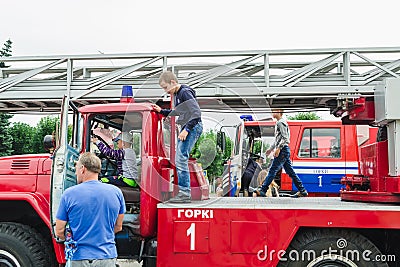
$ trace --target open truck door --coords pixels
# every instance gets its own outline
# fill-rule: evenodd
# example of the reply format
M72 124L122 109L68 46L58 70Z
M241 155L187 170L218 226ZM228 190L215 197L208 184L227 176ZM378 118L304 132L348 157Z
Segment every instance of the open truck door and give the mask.
M68 188L77 184L77 180L75 172L75 165L82 147L83 120L75 106L69 101L69 97L64 96L62 105L59 134L56 138L58 138L57 143L58 145L54 151L51 178L51 187L50 208L51 212L50 217L53 233L55 237L55 229L56 215L63 192ZM68 135L69 129L69 115L72 109L73 114L72 135L69 141Z
M231 158L229 159L228 166L226 170L223 175L223 196L234 196L238 194L240 190L241 186L241 178L243 171L243 149L244 127L244 121L241 121L236 127L236 133L234 145Z

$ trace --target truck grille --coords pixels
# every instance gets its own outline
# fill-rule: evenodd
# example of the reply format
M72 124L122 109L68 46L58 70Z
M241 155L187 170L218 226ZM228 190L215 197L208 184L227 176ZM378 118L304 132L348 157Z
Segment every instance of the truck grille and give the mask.
M30 161L31 160L20 160L16 159L15 161L14 159L11 165L11 169L29 169Z

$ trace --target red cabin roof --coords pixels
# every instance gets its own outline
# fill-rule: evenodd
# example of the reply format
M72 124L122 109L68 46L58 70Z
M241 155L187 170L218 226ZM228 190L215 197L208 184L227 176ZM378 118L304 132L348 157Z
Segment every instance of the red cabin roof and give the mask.
M132 111L130 112L147 111L151 111L152 109L151 103L113 103L109 104L99 104L83 106L84 107L79 108L80 113L92 113L123 112Z

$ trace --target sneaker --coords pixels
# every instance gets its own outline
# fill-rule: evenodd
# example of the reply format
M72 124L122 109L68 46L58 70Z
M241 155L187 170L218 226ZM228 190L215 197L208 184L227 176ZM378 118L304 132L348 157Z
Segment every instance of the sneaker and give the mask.
M308 196L308 192L306 191L299 191L293 195L290 196L293 198L307 197Z
M254 193L258 196L265 197L266 196L266 192L262 191L261 188L258 188L254 190L253 193L254 195Z
M179 192L176 196L168 200L170 201L167 202L174 203L190 203L191 201L191 196L183 193L181 192Z

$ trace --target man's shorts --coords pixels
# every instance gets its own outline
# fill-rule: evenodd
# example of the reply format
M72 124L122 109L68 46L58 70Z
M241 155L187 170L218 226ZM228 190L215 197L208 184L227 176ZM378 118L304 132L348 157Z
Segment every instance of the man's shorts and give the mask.
M113 259L103 259L87 260L83 260L71 261L71 267L115 267L116 265L116 260L115 258Z

